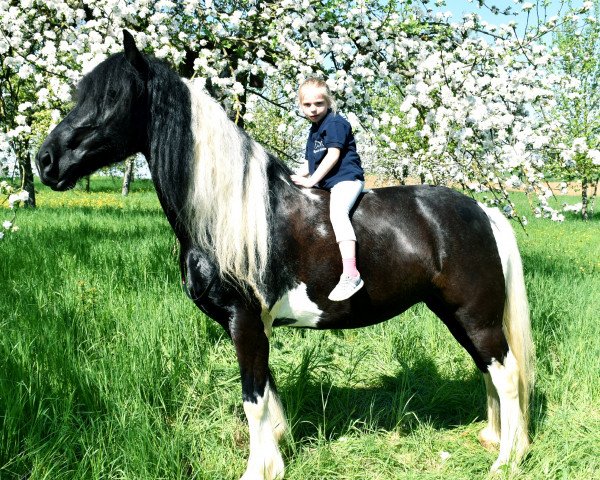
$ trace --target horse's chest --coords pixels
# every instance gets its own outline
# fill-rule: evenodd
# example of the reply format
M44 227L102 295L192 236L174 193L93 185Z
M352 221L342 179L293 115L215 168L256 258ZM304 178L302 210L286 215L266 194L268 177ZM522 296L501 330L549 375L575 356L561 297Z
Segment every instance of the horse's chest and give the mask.
M297 287L287 292L274 304L269 313L274 325L286 325L300 327L316 327L319 320L323 312L308 296L305 283L300 283Z

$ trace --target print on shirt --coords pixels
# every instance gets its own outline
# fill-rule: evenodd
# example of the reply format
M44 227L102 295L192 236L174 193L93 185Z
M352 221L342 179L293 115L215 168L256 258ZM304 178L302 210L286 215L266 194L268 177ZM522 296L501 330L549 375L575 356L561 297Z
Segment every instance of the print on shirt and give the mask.
M317 140L316 140L314 144L313 153L315 153L315 154L326 150L327 148L324 146L323 141Z

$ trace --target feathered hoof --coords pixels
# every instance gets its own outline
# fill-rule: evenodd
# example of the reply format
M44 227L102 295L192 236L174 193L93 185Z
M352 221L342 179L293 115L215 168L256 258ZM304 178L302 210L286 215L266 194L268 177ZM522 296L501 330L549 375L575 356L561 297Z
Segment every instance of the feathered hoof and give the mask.
M518 462L514 461L509 461L497 459L494 463L490 469L490 475L495 477L500 475L506 472L510 472L511 477L517 474L519 469L518 466Z
M493 451L498 449L500 444L500 439L499 435L495 431L488 427L485 427L479 432L478 437L479 442L486 450Z
M519 471L519 464L528 451L529 443L527 439L522 439L521 442L509 455L503 454L501 449L500 454L490 469L490 474L495 474L500 472L507 471L510 473L511 477L516 475Z
M278 458L271 459L270 462L261 463L259 468L256 468L257 464L249 464L247 469L240 480L283 480L284 476L284 464L280 455Z

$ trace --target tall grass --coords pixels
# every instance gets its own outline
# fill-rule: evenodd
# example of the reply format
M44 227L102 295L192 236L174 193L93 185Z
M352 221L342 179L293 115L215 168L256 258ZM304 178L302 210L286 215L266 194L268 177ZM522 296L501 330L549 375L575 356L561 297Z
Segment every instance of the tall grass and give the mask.
M21 231L0 243L0 479L235 479L244 471L248 440L234 350L216 323L201 314L181 291L176 242L150 186L138 181L131 196L123 200L110 181L92 181L92 194L77 191L59 194L40 188L38 210L19 212ZM438 319L419 305L390 322L359 330L334 332L276 329L272 338L271 362L292 431L283 447L288 479L409 479L484 478L497 453L482 449L475 438L485 414L484 383L472 363ZM517 230L524 261L538 361L538 375L532 415L533 445L518 474L505 478L553 478L588 479L598 475L600 443L600 324L600 222L569 219L561 225L532 219L526 231Z

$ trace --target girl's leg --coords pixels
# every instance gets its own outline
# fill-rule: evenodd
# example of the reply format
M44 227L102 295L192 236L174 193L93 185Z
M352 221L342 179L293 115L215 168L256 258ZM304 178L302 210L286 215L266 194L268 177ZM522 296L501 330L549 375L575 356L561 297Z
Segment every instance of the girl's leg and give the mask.
M338 301L347 299L357 291L364 285L356 267L356 237L351 223L349 218L349 214L364 186L364 182L358 180L353 181L347 181L336 184L331 190L330 207L330 217L343 262L344 270L339 283L329 296L330 299Z
M342 258L343 266L343 273L353 277L359 276L356 264L356 242L352 240L346 240L344 241L340 241L338 244Z
M338 242L339 247L342 258L351 258L356 256L356 242L353 240L344 240Z

